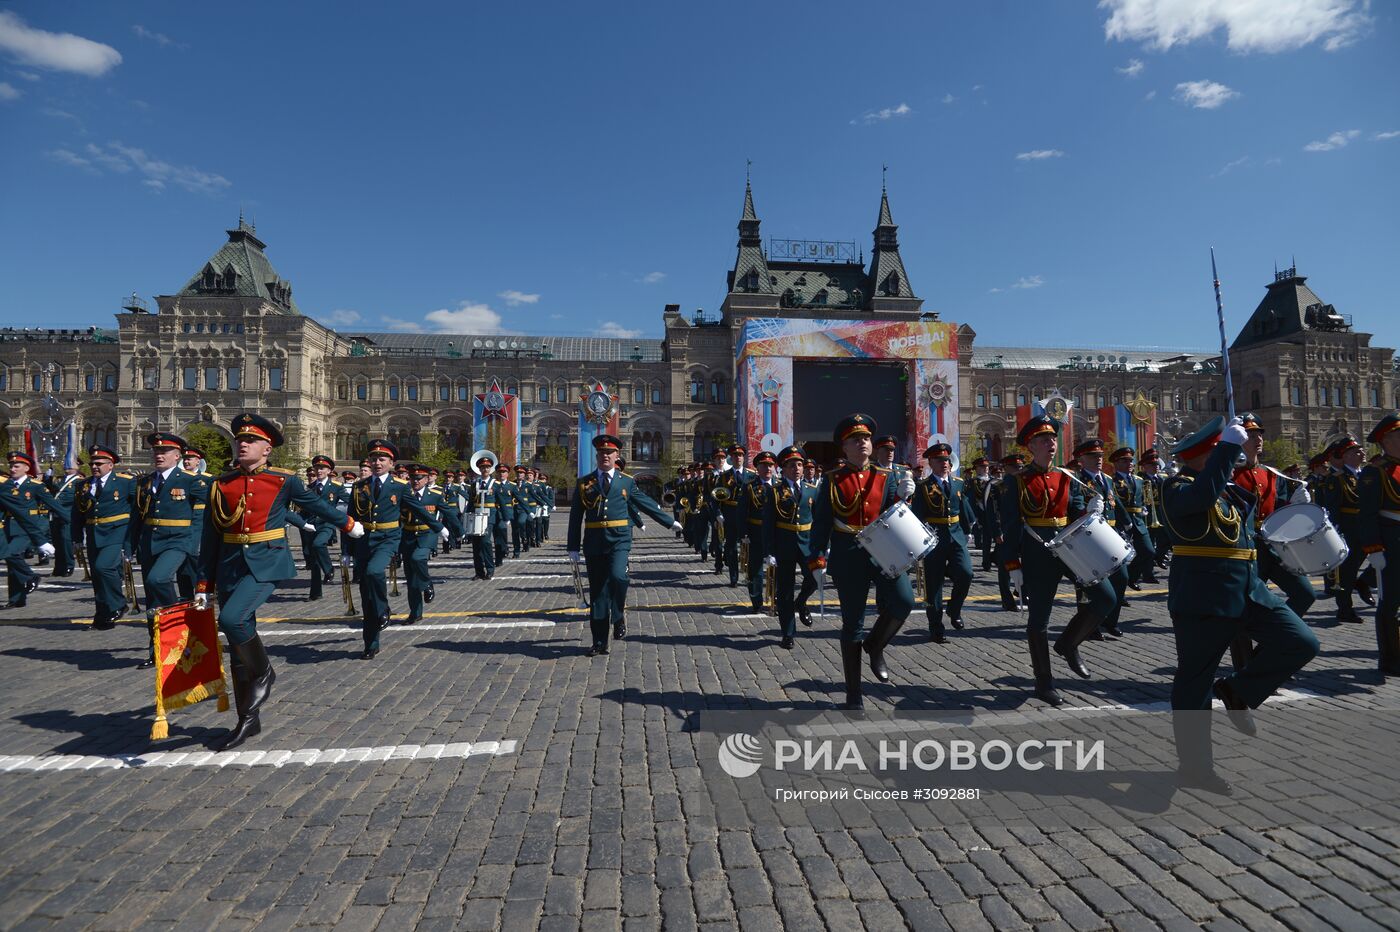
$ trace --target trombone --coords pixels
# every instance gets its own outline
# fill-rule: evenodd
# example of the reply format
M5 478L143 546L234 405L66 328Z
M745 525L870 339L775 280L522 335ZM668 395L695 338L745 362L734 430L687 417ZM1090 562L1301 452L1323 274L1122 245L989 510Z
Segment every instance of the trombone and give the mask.
M342 588L342 594L346 604L347 614L352 616L356 614L352 591L350 564L350 558L348 554L342 554L340 561Z
M584 610L591 610L591 606L584 586L580 569L579 562L571 561L572 569L572 577L577 603L577 608Z
M749 566L750 543L747 537L740 541L738 559L740 567L743 573L743 578L746 585L751 581L751 575Z
M391 594L396 596L399 595L398 576L398 567L400 560L400 555L396 553L391 560L390 567Z
M123 589L130 611L136 612L140 610L140 605L138 600L131 557L123 552L122 559Z
M777 616L776 599L776 566L765 564L764 600L769 614Z

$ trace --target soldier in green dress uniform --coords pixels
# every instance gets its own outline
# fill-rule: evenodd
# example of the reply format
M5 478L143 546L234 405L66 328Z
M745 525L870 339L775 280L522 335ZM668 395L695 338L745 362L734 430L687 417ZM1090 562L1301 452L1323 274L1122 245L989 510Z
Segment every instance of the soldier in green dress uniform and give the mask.
M85 550L95 596L94 630L109 630L130 609L123 587L123 560L131 555L135 482L131 474L114 470L121 458L114 450L102 445L92 445L88 451L92 475L75 497L70 530L75 546Z
M1218 416L1195 433L1178 442L1172 451L1183 469L1164 484L1163 497L1164 520L1173 543L1168 602L1179 659L1171 696L1172 710L1194 713L1174 716L1181 784L1229 794L1230 784L1214 772L1208 715L1193 714L1210 708L1212 693L1224 703L1235 726L1247 734L1255 733L1250 709L1257 707L1318 653L1318 640L1308 628L1259 575L1255 555L1253 494L1230 482L1236 460L1248 436L1238 417L1228 425ZM1233 640L1245 633L1260 645L1242 669L1216 680L1221 659Z
M430 469L424 465L414 463L409 468L413 488L404 502L402 535L400 549L407 584L409 611L405 624L413 625L422 619L423 606L432 602L435 596L428 561L434 543L449 536L450 532L439 518L444 507L442 491L432 486ZM415 500L426 514L421 514L409 504Z
M195 474L187 472L180 465L184 451L184 440L175 434L156 432L146 436L146 444L152 450L153 471L141 477L137 482L133 515L135 550L144 581L149 632L151 636L151 655L142 667L154 666L155 631L153 610L180 602L179 575L191 557L198 552L201 541L193 538L195 504L207 504L208 486Z
M981 570L991 570L995 564L993 549L988 540L987 529L987 509L988 497L987 492L993 480L990 474L990 462L987 456L978 456L972 461L973 475L965 480L966 493L971 506L974 525L972 529L974 542L981 550Z
M514 524L518 500L518 495L510 479L510 469L505 463L498 463L495 470L495 479L494 492L497 502L496 523L493 529L493 537L495 544L495 562L497 567L501 566L507 558L509 545L508 535Z
M768 558L772 553L773 489L771 480L775 457L769 451L761 451L754 459L755 471L739 488L734 531L736 536L741 535L748 543L747 563L745 569L748 579L747 585L750 602L755 612L763 614L766 574L770 571Z
M937 544L923 559L927 619L932 642L941 644L946 641L944 625L943 585L945 577L952 581L952 592L946 609L953 628L960 630L964 628L961 612L973 579L973 568L968 548L967 533L974 521L969 491L963 480L951 474L951 460L953 453L951 445L940 442L930 446L924 453L930 468L930 474L918 483L913 500L913 513L937 534Z
M590 596L590 616L592 643L587 655L608 654L609 625L616 625L615 637L625 637L624 616L628 584L627 565L632 539L631 509L637 509L680 534L682 526L669 517L660 506L643 493L632 478L616 470L615 461L622 448L621 441L613 435L599 434L593 440L598 468L577 481L571 505L567 543L568 558L576 564L581 558L586 564Z
M193 508L191 531L192 540L197 544L202 541L204 522L212 479L205 471L205 456L203 450L186 443L182 456L181 464L184 471L192 476L198 491ZM198 576L199 557L197 547L195 552L188 557L176 577L181 600L188 600L193 597Z
M53 577L68 577L74 573L74 552L69 525L73 503L84 479L80 469L75 465L65 468L65 476L53 485L52 493L57 507L50 511L50 539L55 549Z
M24 553L31 550L37 551L43 560L52 557L56 551L49 539L49 513L59 505L40 480L33 478L37 471L36 462L24 451L11 451L8 455L9 477L0 481L0 512L4 512L4 527L0 531L0 555L7 567L10 593L6 607L13 608L26 606L28 594L39 587L39 577L28 564Z
M323 585L334 582L335 574L328 547L337 530L334 526L294 513L288 515L288 522L302 531L304 553L310 578L309 600L318 600L323 597ZM312 460L312 476L307 483L308 489L333 508L348 511L348 493L344 485L334 477L335 462L326 455L315 455Z
M1365 458L1365 451L1354 438L1347 436L1338 440L1329 450L1333 471L1324 485L1323 503L1333 523L1348 545L1349 551L1347 558L1333 573L1333 586L1339 622L1359 623L1363 620L1353 608L1353 593L1359 594L1367 603L1374 603L1369 588L1359 574L1366 555L1360 545L1360 509L1359 486L1360 470Z
M797 618L810 628L812 621L806 600L818 589L818 584L808 564L812 557L811 545L812 509L816 498L817 486L805 484L802 477L805 458L800 448L791 445L779 452L778 459L782 474L773 484L772 506L771 556L773 561L768 570L775 574L775 598L782 638L779 646L790 650L794 645ZM801 588L794 599L793 588L799 573L802 579Z
M868 415L856 413L837 423L832 439L841 446L846 463L823 476L814 505L809 568L815 572L828 567L838 592L842 616L841 647L846 696L842 707L848 710L863 710L861 663L862 650L869 655L871 668L879 682L888 682L890 678L882 653L912 611L914 596L907 572L891 580L879 570L866 551L857 544L855 536L893 504L914 494L914 480L907 474L901 478L872 462L872 440L877 423ZM867 633L865 622L866 604L872 583L877 591L878 619Z
M1145 484L1134 472L1135 452L1131 447L1119 447L1111 453L1109 459L1114 468L1113 481L1115 494L1125 514L1126 522L1119 530L1134 548L1134 557L1127 569L1127 586L1135 591L1140 590L1140 583L1151 577L1156 557L1148 524Z
M1377 576L1380 597L1375 619L1378 647L1378 664L1382 676L1400 676L1400 624L1397 620L1397 610L1400 606L1400 413L1392 412L1381 419L1367 437L1368 442L1379 445L1383 454L1380 461L1363 469L1359 480L1360 516L1357 529L1357 538L1369 567Z

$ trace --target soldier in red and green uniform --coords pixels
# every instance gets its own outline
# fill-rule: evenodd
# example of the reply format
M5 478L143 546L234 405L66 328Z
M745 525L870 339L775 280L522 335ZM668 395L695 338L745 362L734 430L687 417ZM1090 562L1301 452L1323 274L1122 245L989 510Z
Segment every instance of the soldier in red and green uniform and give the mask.
M237 415L231 426L234 436L233 467L212 484L200 551L200 575L196 585L195 608L207 609L211 592L216 593L219 605L218 623L229 643L238 723L221 744L221 749L232 749L260 731L260 708L269 697L276 676L256 627L256 612L283 580L295 578L296 570L285 532L292 505L331 526L340 526L352 537L362 537L366 529L357 521L344 516L308 489L293 471L267 466L272 449L283 444L283 435L273 422L250 412Z
M877 426L874 419L864 414L852 414L837 424L832 439L841 445L846 463L823 477L813 509L810 569L816 572L828 567L838 592L842 615L841 648L846 694L843 709L863 710L861 651L869 654L871 668L880 682L888 682L890 678L882 653L912 611L915 599L907 572L892 580L882 574L865 550L856 543L856 535L896 502L913 495L913 479L906 474L902 480L872 461L872 439ZM866 604L872 583L876 588L880 614L868 633L865 624Z
M1360 502L1359 485L1360 470L1365 458L1364 450L1353 437L1347 436L1340 439L1328 449L1333 471L1325 483L1323 503L1333 523L1348 545L1350 554L1333 573L1333 587L1337 608L1337 621L1359 624L1362 620L1353 607L1353 590L1365 601L1374 604L1369 588L1358 576L1366 555L1359 545Z
M1370 569L1377 574L1380 598L1375 621L1378 644L1378 663L1382 675L1400 676L1400 624L1397 620L1397 610L1400 606L1400 413L1392 412L1384 417L1368 435L1367 441L1380 446L1382 453L1380 463L1363 468L1359 482L1360 514L1357 531L1358 542Z

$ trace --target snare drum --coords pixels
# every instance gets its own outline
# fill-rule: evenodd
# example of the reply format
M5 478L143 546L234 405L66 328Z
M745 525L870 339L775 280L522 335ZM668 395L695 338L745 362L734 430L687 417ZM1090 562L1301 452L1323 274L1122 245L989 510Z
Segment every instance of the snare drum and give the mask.
M485 511L475 511L466 516L466 535L476 537L486 535L489 521L489 513Z
M1332 524L1324 509L1317 505L1308 503L1287 506L1276 511L1260 524L1260 536L1270 547L1284 567L1293 572L1308 576L1328 573L1342 564L1349 554L1348 545Z
M936 545L937 539L935 532L917 518L904 502L898 501L856 535L856 543L863 548L885 576L892 579L904 573L916 562L924 557Z
M1134 548L1107 523L1101 514L1087 514L1070 524L1045 545L1066 566L1081 586L1091 586L1100 582L1131 561L1135 554Z

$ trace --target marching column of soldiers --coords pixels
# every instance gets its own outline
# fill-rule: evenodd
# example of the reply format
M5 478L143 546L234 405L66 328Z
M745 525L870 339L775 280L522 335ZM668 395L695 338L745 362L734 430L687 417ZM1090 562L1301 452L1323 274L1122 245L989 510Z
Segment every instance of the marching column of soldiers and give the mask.
M1179 652L1172 707L1193 710L1221 700L1240 730L1253 730L1250 712L1317 652L1317 640L1302 620L1318 598L1310 577L1264 541L1269 520L1285 507L1310 506L1347 545L1323 583L1340 623L1360 623L1356 600L1373 606L1380 673L1400 677L1400 413L1387 414L1365 438L1380 449L1370 460L1357 438L1342 436L1308 463L1280 470L1262 460L1265 428L1248 412L1229 423L1218 417L1169 451L1113 449L1092 438L1072 449L1075 469L1057 467L1061 426L1046 414L1028 419L1015 438L1021 450L994 462L979 456L965 478L948 443L930 445L922 478L893 460L898 438L877 435L874 419L858 413L841 420L832 436L842 455L828 472L794 446L753 457L739 444L679 469L657 504L625 473L619 438L603 435L593 442L599 468L577 481L570 498L567 555L587 573L592 656L607 654L611 640L624 637L631 535L650 518L673 530L760 614L775 614L779 646L792 650L799 626L813 626L811 599L831 576L841 621L839 641L847 710L863 708L862 660L881 683L892 679L884 652L916 605L915 576L934 644L963 629L976 545L983 570L995 568L1002 610L1024 614L1034 696L1058 706L1052 652L1081 679L1092 676L1081 650L1088 641L1124 635L1118 620L1128 595L1169 567L1167 598ZM132 470L105 444L87 449L87 473L74 466L46 480L26 452L8 453L8 476L0 478L0 533L10 608L23 607L41 581L28 560L53 561L53 576L90 578L94 602L91 630L107 630L131 612L218 599L220 626L229 642L238 723L223 746L234 747L260 730L260 712L277 677L257 633L257 612L278 584L297 575L285 530L298 528L313 601L336 579L330 544L339 537L342 588L349 609L357 583L366 661L377 657L401 570L408 597L402 624L417 624L436 594L429 558L470 543L475 578L490 580L502 564L546 543L555 496L547 475L479 453L466 470L437 470L400 459L394 443L375 439L359 469L338 474L331 457L313 456L306 480L267 461L283 437L272 421L244 413L233 421L233 462L217 477L202 472L204 453L170 432L147 435L150 470ZM903 504L931 535L930 548L893 577L880 570L859 539L876 520ZM1078 579L1054 548L1068 527L1098 521L1121 536L1133 556L1094 579ZM1180 733L1183 775L1197 785L1224 792L1200 735ZM1051 643L1056 591L1067 576L1078 592L1074 611ZM867 627L865 606L874 587L877 617ZM1234 672L1215 675L1228 649Z

